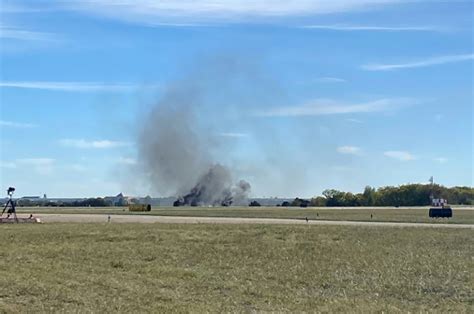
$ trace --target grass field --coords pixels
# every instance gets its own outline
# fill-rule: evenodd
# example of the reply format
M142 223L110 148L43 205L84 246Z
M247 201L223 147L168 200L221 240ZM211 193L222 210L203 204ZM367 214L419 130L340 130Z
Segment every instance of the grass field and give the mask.
M274 207L261 207L257 208L243 207L216 207L212 208L194 207L154 207L151 212L135 213L130 213L126 207L84 208L71 208L66 207L62 208L46 207L31 207L29 208L18 208L18 212L23 213L80 213L113 214L128 214L172 216L224 217L263 218L284 218L303 219L307 217L310 219L331 220L368 221L401 222L455 223L474 224L474 210L463 208L454 208L453 218L447 219L432 219L428 217L428 207L400 208L368 208L363 207L357 208L296 208Z
M0 236L3 241L0 255L0 312L140 312L189 311L193 312L252 311L342 311L346 312L403 311L472 312L474 304L473 258L473 230L321 226L248 225L102 224L70 224L6 225L0 226Z

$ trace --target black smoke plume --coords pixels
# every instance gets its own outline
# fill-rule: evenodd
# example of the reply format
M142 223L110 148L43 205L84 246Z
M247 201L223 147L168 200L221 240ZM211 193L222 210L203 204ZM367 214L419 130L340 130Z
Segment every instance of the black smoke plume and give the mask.
M144 170L155 192L164 195L173 195L177 197L176 206L188 205L193 206L228 206L232 204L244 204L250 191L250 184L242 180L236 183L233 179L231 169L215 161L211 153L218 148L215 138L216 132L203 124L197 110L205 106L205 96L209 89L207 85L202 85L199 80L181 81L174 86L167 89L159 101L151 110L142 121L143 127L138 139L138 159Z
M245 200L250 189L250 184L243 180L239 181L236 185L232 186L231 176L229 170L221 165L217 164L211 167L203 176L199 178L197 184L193 187L189 193L179 198L174 202L173 206L181 206L185 205L194 206L212 205L213 206L229 206L235 202L238 204Z

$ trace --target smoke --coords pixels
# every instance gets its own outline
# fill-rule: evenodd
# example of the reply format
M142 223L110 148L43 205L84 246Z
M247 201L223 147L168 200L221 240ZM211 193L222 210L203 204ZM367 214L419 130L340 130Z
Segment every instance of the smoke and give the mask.
M178 198L176 205L223 205L240 204L244 203L250 191L250 184L242 180L234 184L232 173L231 169L217 162L212 153L219 148L218 142L215 138L215 132L203 122L198 111L206 107L205 95L209 92L206 84L196 78L181 81L166 90L160 100L142 120L143 126L138 138L138 160L151 184L154 191L162 195L172 195Z
M200 177L196 185L192 188L190 192L174 202L175 206L189 205L194 206L211 205L216 206L229 206L232 204L241 204L245 201L250 190L250 184L243 180L239 181L235 186L232 186L231 174L228 168L221 166L223 165L215 164L201 177Z
M195 205L247 204L247 197L250 193L250 184L240 180L240 176L252 183L252 192L262 196L292 196L311 195L317 182L309 184L307 174L318 165L317 160L324 157L333 141L325 142L318 132L320 125L311 120L291 119L271 119L253 115L254 111L261 111L278 106L285 106L292 102L286 93L286 89L266 66L264 60L252 57L226 55L202 58L186 66L182 79L174 82L162 90L159 100L144 113L140 114L137 147L137 162L127 183L138 177L142 181L146 180L150 185L149 194L163 196L176 196L178 204ZM143 181L137 184L143 192Z

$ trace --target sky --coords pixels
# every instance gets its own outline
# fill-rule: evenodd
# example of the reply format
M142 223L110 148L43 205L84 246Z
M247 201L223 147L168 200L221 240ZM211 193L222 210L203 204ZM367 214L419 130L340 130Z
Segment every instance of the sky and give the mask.
M375 187L427 182L432 175L435 182L447 186L473 186L473 19L474 5L472 1L342 0L247 1L243 0L162 1L132 0L49 1L0 0L0 183L2 190L15 185L17 196L46 194L50 197L79 197L123 194L159 196L140 170L140 159L137 153L137 138L150 110L169 89L191 81L205 89L206 103L193 108L198 118L197 132L205 131L216 140L210 150L215 162L231 167L235 180L242 178L251 183L253 197L309 197L319 195L328 188L359 192L367 185Z

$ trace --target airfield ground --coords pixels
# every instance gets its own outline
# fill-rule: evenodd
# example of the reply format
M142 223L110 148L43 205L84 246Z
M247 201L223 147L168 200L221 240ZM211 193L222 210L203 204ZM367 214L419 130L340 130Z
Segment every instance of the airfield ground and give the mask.
M62 213L50 214L47 213L43 214L34 214L35 222L50 223L114 223L153 223L196 224L265 224L267 225L290 224L326 225L345 226L394 227L443 228L455 228L474 229L474 224L437 223L407 222L354 221L334 220L322 220L274 218L250 218L228 217L204 217L182 216L125 215L115 214L114 215L94 214L60 214ZM23 221L29 221L28 216L24 214L17 217ZM9 219L9 223L15 223L14 219Z
M338 208L308 208L264 207L216 207L212 208L194 207L155 207L149 212L129 212L126 207L104 207L100 208L68 207L21 207L17 209L19 213L28 214L68 214L133 215L167 216L188 217L223 217L246 218L279 218L300 220L306 217L311 220L361 221L384 222L432 223L447 224L474 224L474 208L470 207L453 207L453 218L447 219L433 219L428 217L428 207L395 208L380 207L382 208L370 207Z
M53 223L49 224L0 225L0 232L3 242L0 256L0 312L141 312L188 311L192 312L253 311L341 311L345 312L404 311L471 312L474 302L472 272L473 229L417 228L397 228L308 225L182 224L106 224Z
M21 215L33 214L42 217L66 217L68 223L47 221L43 224L0 224L0 236L3 241L0 258L0 312L184 312L275 311L387 312L400 311L472 312L474 306L473 253L473 209L455 209L455 219L426 220L427 209L296 209L274 208L154 209L149 213L125 215L122 208L90 209L66 208L18 208ZM268 224L250 217L263 217L265 221L283 217L290 224ZM148 223L129 223L135 219L168 220L166 224ZM79 216L92 217L96 223L74 222ZM178 223L187 219L202 219L197 223ZM307 224L301 217L315 219ZM125 219L125 223L114 223L118 219ZM233 220L221 225L222 219ZM111 213L111 223L106 222Z

